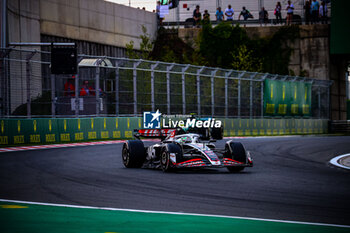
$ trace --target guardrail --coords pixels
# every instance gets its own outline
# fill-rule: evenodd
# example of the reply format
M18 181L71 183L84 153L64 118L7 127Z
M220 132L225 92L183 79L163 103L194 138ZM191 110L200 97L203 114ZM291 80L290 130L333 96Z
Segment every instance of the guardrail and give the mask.
M0 146L4 146L26 144L38 144L57 143L78 142L92 140L129 139L133 137L132 134L133 129L143 128L142 117L101 117L99 118L69 118L47 119L40 118L34 119L0 119ZM224 131L224 136L263 136L282 135L305 134L317 134L328 133L328 120L316 119L219 119L223 121Z

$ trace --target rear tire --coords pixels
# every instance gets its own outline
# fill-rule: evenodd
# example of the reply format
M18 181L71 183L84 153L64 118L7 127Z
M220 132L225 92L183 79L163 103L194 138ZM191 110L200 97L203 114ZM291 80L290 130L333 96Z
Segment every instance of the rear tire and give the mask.
M247 158L246 151L243 145L239 142L228 141L226 144L225 149L224 157L232 159L245 164L247 163ZM239 172L244 170L245 167L237 166L233 166L231 167L227 167L228 170L233 173Z
M122 153L122 157L124 166L128 168L141 168L146 158L146 151L143 142L139 140L129 140L124 143Z

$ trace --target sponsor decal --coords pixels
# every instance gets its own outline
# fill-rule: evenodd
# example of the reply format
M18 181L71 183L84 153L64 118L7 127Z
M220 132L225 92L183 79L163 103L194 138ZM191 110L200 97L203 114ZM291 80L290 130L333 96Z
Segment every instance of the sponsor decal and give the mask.
M204 153L209 157L211 161L219 161L219 159L216 154L212 151L208 150L204 150Z
M174 153L170 153L170 159L174 165L175 163L176 165L176 154Z
M70 134L68 133L62 133L64 134L60 134L60 137L61 141L70 141Z
M219 128L222 126L222 122L213 118L200 119L194 118L191 116L174 116L177 117L187 117L187 119L185 120L173 120L171 116L164 115L164 116L161 121L161 118L162 114L161 114L158 109L156 112L144 112L143 114L143 118L144 128L147 129L160 129L161 127L161 122L162 124L162 128L175 128L179 127L184 128Z
M97 135L95 131L91 132L88 132L88 139L97 139Z
M45 135L46 141L47 142L55 142L55 134L47 134Z
M85 139L84 138L83 132L78 132L80 133L75 133L75 139L76 141L81 140Z
M16 135L18 136L14 136L14 142L15 144L24 143L24 135Z
M161 114L158 109L156 112L144 112L143 115L143 120L144 128L149 129L160 129L161 126L160 121L160 116L163 114Z
M40 141L40 135L38 134L34 134L36 135L30 135L30 142L33 143L39 143Z
M0 136L0 144L8 144L8 136Z

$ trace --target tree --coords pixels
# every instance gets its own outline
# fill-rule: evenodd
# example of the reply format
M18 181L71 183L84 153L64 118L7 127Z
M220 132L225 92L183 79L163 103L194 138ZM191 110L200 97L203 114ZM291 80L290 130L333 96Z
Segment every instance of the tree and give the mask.
M141 39L140 46L140 52L136 52L134 48L134 41L130 41L130 42L126 44L126 53L128 58L135 59L150 59L150 54L152 50L153 46L153 42L151 41L150 36L147 32L147 28L143 25L142 26L142 30L143 34L138 37Z
M242 70L256 72L262 72L263 63L261 58L254 57L252 54L252 51L247 49L246 45L241 45L238 49L237 53L236 54L232 52L231 53L233 60L231 64L232 64L232 68L236 70Z

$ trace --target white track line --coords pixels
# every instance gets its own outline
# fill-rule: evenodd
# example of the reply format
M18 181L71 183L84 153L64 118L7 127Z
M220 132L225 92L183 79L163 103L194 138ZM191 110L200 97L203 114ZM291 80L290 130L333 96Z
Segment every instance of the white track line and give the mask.
M53 149L70 147L85 146L99 145L116 144L124 143L126 141L124 140L110 140L106 141L85 142L66 143L62 144L35 145L31 146L20 146L12 147L0 148L0 153L3 152L24 151L30 150L49 149ZM242 139L255 138L253 139L260 138L272 138L269 136L245 137L241 137L235 136L233 137L225 137L222 139ZM161 140L157 139L145 139L141 141L150 142L158 142ZM275 138L280 137L299 137L299 135L292 135L288 136L275 136Z
M10 147L4 148L0 148L0 153L3 152L25 151L30 150L49 149L62 148L72 147L85 146L102 145L113 144L118 144L123 143L126 141L124 140L114 140L113 141L109 141L89 142L76 143L64 144L60 144L44 145L26 146Z
M62 204L44 203L38 202L22 201L16 200L0 199L0 202L9 202L27 204L42 205L46 206L65 207L75 208L90 209L110 210L113 211L125 211L130 212L149 213L162 214L183 215L193 216L212 217L238 219L248 220L265 221L272 222L285 223L298 224L309 225L324 226L333 227L350 228L350 225L340 225L336 224L318 223L309 222L295 221L284 220L268 219L261 218L243 217L235 216L215 215L207 214L187 213L179 212L157 211L146 210L128 209L116 208L102 207L84 206L74 205Z
M59 144L40 145L26 146L8 147L4 148L0 148L0 153L3 152L23 151L31 150L48 149L66 148L69 147L88 146L101 145L120 144L125 142L125 140L111 140L107 141L102 141L86 142L82 142ZM161 140L157 139L145 139L144 142L158 142Z
M339 167L350 170L350 167L345 166L339 163L338 161L344 157L350 156L350 152L349 154L346 154L340 155L330 160L330 163L338 167Z

